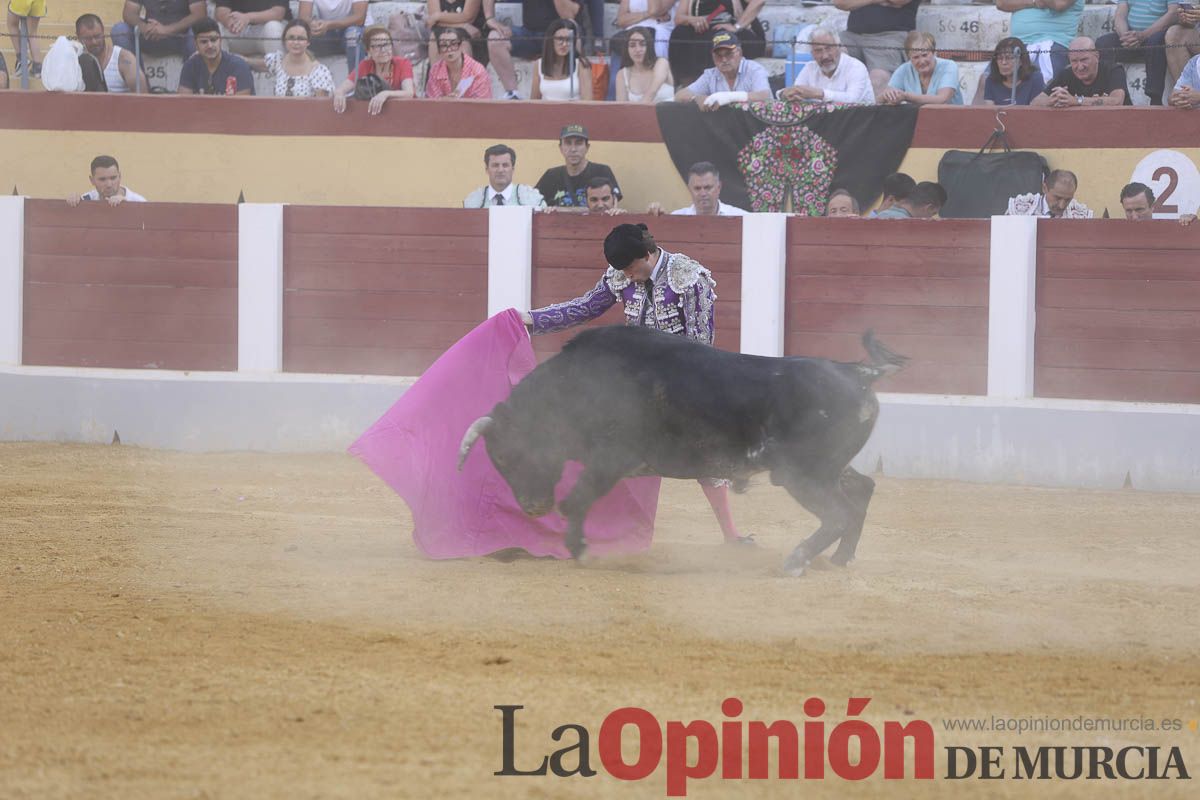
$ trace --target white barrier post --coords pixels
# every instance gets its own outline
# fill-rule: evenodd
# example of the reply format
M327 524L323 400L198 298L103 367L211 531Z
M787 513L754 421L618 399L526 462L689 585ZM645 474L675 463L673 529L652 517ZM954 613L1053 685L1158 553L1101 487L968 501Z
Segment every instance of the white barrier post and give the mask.
M243 203L239 205L238 252L238 371L282 372L283 362L283 204Z
M784 355L785 337L786 279L786 215L781 213L758 213L742 216L741 353L777 357Z
M533 208L526 206L507 205L489 207L488 234L488 278L487 311L489 317L509 308L529 310L532 300L532 230Z
M1034 396L1037 219L1029 216L992 216L991 221L988 324L988 373L987 392L989 397L1026 398Z
M24 245L23 241L25 198L21 196L0 196L0 364L20 365L22 360L23 322Z

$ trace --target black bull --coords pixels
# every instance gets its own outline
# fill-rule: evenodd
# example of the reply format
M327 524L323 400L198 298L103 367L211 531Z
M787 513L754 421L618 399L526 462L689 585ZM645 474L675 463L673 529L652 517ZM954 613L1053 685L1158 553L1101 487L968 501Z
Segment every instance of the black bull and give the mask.
M870 363L844 363L805 357L772 358L732 353L645 328L613 325L584 331L519 383L508 399L471 425L461 444L459 468L477 439L485 436L488 454L526 514L540 517L555 508L554 490L567 460L578 460L585 468L559 509L569 521L565 544L577 559L585 550L584 521L590 506L626 477L652 475L673 478L725 478L743 490L751 475L764 471L821 521L820 527L789 554L784 569L800 576L812 559L840 539L832 560L841 566L853 559L875 482L848 466L871 434L880 408L871 386L876 379L900 369L906 359L887 350L868 333L862 338Z

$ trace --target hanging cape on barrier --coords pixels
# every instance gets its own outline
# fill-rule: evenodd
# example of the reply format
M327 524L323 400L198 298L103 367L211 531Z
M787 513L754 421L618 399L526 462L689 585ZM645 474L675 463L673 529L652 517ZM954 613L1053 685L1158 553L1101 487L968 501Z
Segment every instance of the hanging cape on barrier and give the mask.
M883 178L899 169L914 135L918 111L916 106L863 106L855 104L765 101L732 106L711 112L701 112L694 103L661 103L655 106L661 134L679 174L686 180L687 169L696 162L710 161L718 168L722 179L722 201L750 211L783 211L790 195L792 213L821 217L831 188L846 188L866 209L880 196Z
M525 515L482 447L477 445L459 473L455 467L461 438L470 424L509 396L512 388L538 364L528 335L516 311L507 310L482 323L446 351L397 402L348 449L404 499L413 513L413 539L424 554L437 559L486 555L507 548L521 548L536 556L570 557L563 543L567 520L556 512L535 520ZM657 477L624 480L590 509L585 526L589 552L597 555L646 549L652 540L660 481ZM567 465L555 493L561 502L583 469L573 461Z

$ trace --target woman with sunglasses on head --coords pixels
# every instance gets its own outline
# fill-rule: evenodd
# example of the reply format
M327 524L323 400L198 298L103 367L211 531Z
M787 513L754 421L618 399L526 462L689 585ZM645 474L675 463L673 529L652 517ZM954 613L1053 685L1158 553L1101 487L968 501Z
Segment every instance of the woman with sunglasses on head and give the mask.
M1015 37L1007 37L998 43L988 67L980 78L972 105L1030 105L1033 99L1044 91L1044 81L1040 70L1032 65L1027 48L1021 40ZM1017 87L1014 104L1013 84L1015 80ZM1014 49L1018 52L1014 59Z
M486 68L469 54L469 35L464 29L456 27L434 29L434 36L442 58L431 66L425 89L425 96L430 99L445 98L470 99L492 99L491 81Z
M367 50L367 56L337 89L333 94L335 112L341 113L345 110L346 98L354 94L357 80L369 75L376 75L387 88L371 97L367 111L372 115L380 114L387 100L398 98L413 98L415 93L412 64L408 59L394 55L391 33L384 26L373 26L365 31L362 40Z
M262 58L246 57L247 62L257 71L266 72L271 79L276 97L327 97L334 91L334 82L330 70L316 59L309 50L311 34L308 22L298 19L288 21L282 35L283 51L269 53Z
M674 88L667 59L658 57L654 45L654 29L647 27L635 27L629 33L622 62L623 66L617 75L616 97L618 101L650 104L674 100Z
M558 18L547 29L544 40L542 57L535 64L531 96L532 100L593 100L591 64L584 55L582 34L573 21ZM570 74L570 55L573 43L575 50L575 75Z

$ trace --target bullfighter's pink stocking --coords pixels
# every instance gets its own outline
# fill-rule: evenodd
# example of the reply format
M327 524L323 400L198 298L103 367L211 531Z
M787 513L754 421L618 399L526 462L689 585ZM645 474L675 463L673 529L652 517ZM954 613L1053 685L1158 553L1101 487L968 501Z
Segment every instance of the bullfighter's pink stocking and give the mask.
M699 483L718 521L726 541L732 541L740 539L741 535L738 531L733 520L729 501L728 484L714 486L703 480Z

